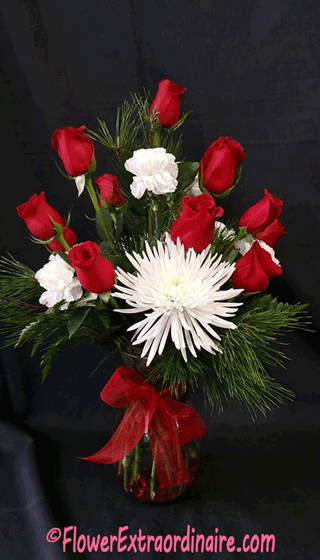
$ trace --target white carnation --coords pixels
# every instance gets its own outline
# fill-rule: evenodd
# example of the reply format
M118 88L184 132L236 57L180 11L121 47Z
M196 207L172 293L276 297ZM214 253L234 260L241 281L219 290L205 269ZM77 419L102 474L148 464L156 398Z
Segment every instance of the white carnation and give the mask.
M160 148L139 149L133 153L133 157L129 159L125 162L125 168L134 175L133 181L130 187L132 195L139 200L143 196L146 190L150 191L157 195L169 193L175 191L178 183L177 179L178 173L178 166L172 153L167 153L165 149L160 147Z
M41 296L39 302L49 308L53 307L57 303L64 300L66 302L61 308L62 311L68 308L70 302L75 301L81 298L83 291L80 283L78 279L74 277L75 270L58 255L51 254L49 258L49 262L36 272L35 277L41 286L46 290Z

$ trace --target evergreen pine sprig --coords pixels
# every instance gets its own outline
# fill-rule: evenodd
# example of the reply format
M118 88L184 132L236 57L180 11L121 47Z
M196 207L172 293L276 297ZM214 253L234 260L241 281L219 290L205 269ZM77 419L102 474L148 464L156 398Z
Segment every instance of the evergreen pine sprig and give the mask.
M160 126L158 119L150 119L149 113L150 107L148 99L148 95L145 91L144 97L140 94L132 94L132 98L131 102L125 101L122 106L118 108L117 113L115 131L115 136L112 135L107 125L103 120L97 119L99 126L99 133L92 130L86 130L86 135L103 145L106 149L106 158L113 171L120 174L127 187L131 182L131 174L126 171L124 167L125 161L132 156L133 152L141 148L155 147L155 140L168 151L173 154L176 158L180 158L182 147L182 134L169 131Z
M27 266L19 262L12 256L9 255L6 257L2 255L0 258L0 333L6 335L4 346L14 345L19 338L21 330L31 323L39 314L47 309L38 303L34 298L38 299L43 290L34 277L34 272Z
M287 356L281 350L278 337L293 329L308 329L309 322L305 312L306 305L302 304L293 305L280 303L269 295L259 298L252 298L235 319L238 329L221 331L221 339L219 343L222 352L214 355L202 351L201 360L188 353L188 361L184 362L180 353L176 352L172 344L168 345L161 357L154 362L153 373L163 380L163 386L168 385L173 386L180 383L185 387L188 381L193 388L201 382L205 398L210 406L221 412L225 402L244 405L254 419L258 410L264 414L283 403L287 399L295 397L291 391L283 387L268 376L265 365L282 365Z
M110 354L116 350L115 339L118 335L122 325L115 321L111 324L110 311L102 304L97 306L91 303L66 310L62 312L60 308L64 302L60 302L45 313L39 314L21 330L21 326L11 335L10 344L18 347L28 343L32 343L31 356L33 357L37 351L42 351L41 365L44 379L50 371L54 357L65 351L78 345L90 342L98 347L103 349ZM79 311L82 316L79 321Z
M14 257L9 254L8 257L0 256L0 302L7 298L16 299L22 301L28 301L33 298L37 297L44 291L34 277L34 273L30 268L16 260Z

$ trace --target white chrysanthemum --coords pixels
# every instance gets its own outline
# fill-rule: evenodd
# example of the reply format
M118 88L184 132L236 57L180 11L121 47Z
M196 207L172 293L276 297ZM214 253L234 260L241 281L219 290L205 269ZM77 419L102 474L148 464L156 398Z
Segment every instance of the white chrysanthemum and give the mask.
M252 242L250 242L246 241L246 239L242 239L244 240L237 241L234 245L235 249L238 249L241 255L243 255L247 253L250 249L252 245L255 240L253 238ZM279 260L275 257L275 250L263 241L259 240L257 240L261 247L269 253L274 263L280 266L280 264Z
M221 286L230 278L235 268L234 264L221 262L221 257L210 254L210 247L197 254L192 248L186 252L178 237L176 245L167 234L165 246L159 241L153 251L146 241L146 251L142 256L135 253L126 255L137 270L137 274L127 273L117 267L117 278L123 285L117 284L117 291L113 295L126 301L133 308L117 310L126 313L136 313L150 311L143 320L131 326L128 330L135 330L133 345L144 343L142 357L148 353L147 365L149 365L157 352L162 353L169 334L176 348L181 351L183 358L187 361L186 347L196 357L196 350L203 348L213 354L221 351L213 339L221 340L214 327L235 329L236 325L226 319L234 316L240 303L226 301L242 292L241 289L220 290Z
M129 159L125 162L125 168L135 176L130 187L132 195L139 200L143 196L146 190L152 191L156 195L169 193L175 191L177 186L178 167L173 154L167 153L165 149L161 147L159 148L139 149L133 153L133 157Z
M66 302L61 308L62 311L68 308L70 302L80 299L83 293L81 285L78 279L74 277L75 270L69 264L65 262L63 258L56 254L49 257L49 262L36 272L35 277L41 286L46 290L41 296L39 302L49 308L53 307L57 303L63 300Z

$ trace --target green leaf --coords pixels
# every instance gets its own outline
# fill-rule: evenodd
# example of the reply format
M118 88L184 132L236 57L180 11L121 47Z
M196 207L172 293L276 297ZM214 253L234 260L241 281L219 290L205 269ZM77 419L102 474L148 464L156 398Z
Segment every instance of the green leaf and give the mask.
M121 237L123 229L123 213L118 213L117 217L116 218L116 225L115 240L118 241L122 238Z
M236 238L236 241L239 241L245 239L247 236L247 232L246 227L240 227L239 230L238 234ZM253 239L252 235L251 237L250 235L251 239L247 239L248 242L251 242Z
M100 244L100 251L102 256L108 259L109 259L109 255L111 252L110 246L107 240L106 240L101 243Z
M110 323L108 316L105 315L101 313L100 315L99 313L99 318L103 324L103 325L107 331L108 329L109 331Z
M90 311L90 307L78 307L69 319L67 324L67 328L68 332L70 338L74 335L81 325L87 316Z
M188 187L192 183L196 176L199 168L199 164L200 163L196 162L183 161L178 164L179 169L178 180L179 189L184 189Z
M79 300L74 303L75 306L78 307L87 307L85 306L91 307L95 307L95 303L97 299L97 294L92 293L90 292L86 292Z
M113 221L109 212L106 208L101 207L101 210L103 217L108 229L113 237L114 237L114 228ZM99 216L96 213L96 228L98 236L104 241L107 241L107 238L102 226Z

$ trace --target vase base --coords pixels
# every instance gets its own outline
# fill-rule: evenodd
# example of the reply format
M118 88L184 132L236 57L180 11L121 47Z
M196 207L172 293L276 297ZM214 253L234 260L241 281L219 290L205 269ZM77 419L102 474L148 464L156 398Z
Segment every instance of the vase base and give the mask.
M190 481L186 484L177 487L167 488L162 487L160 484L156 483L152 491L150 481L151 469L145 469L139 474L137 482L133 480L132 476L130 476L125 485L124 476L118 474L118 481L124 490L133 497L145 503L150 503L154 504L172 501L178 498L188 490L193 484L199 468L200 459L194 458L189 460L188 473L190 477Z

